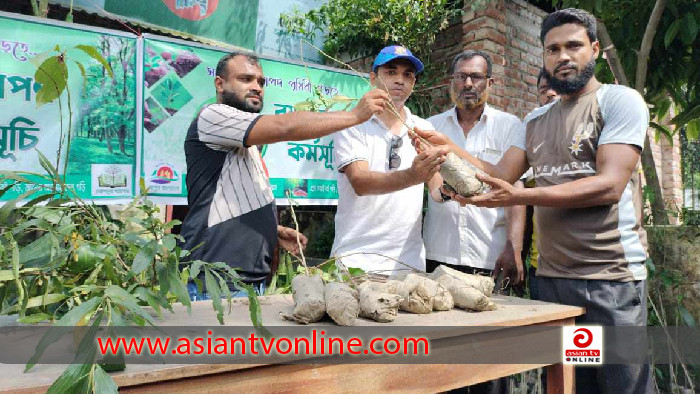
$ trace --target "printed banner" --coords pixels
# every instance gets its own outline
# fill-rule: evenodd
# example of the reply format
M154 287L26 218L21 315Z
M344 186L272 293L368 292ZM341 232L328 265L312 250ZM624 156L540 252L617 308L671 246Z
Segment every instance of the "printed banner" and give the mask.
M46 174L40 163L38 151L45 155L61 175L65 173L66 185L84 199L102 203L133 198L135 189L137 119L136 108L136 72L137 41L135 37L72 25L0 16L0 170L14 170ZM41 86L34 78L38 67L49 51L54 55L63 54L47 71L61 73L64 65L68 75L66 89L59 98L48 104L38 105L36 98ZM31 184L17 184L0 198L4 200L13 199L38 187ZM112 76L93 54L98 54L111 65ZM9 185L9 180L0 180L0 188Z
M142 23L148 24L150 28L172 34L183 33L181 36L205 38L222 43L254 50L256 46L256 36L259 4L259 0L49 0L65 7L69 6L112 18L129 20L137 24Z
M145 179L150 195L163 197L164 202L175 204L186 204L184 140L188 128L202 107L216 101L214 83L216 63L226 52L212 48L186 45L182 42L168 41L147 37L144 43L144 108L141 176ZM261 151L278 204L287 205L287 192L301 204L335 204L337 200L336 173L333 162L334 144L332 135L315 140L278 143L262 147ZM260 59L266 79L263 114L280 114L294 111L294 105L312 97L312 91L318 90L326 97L341 95L354 98L360 97L369 88L361 78L347 73L324 68L295 64L276 60Z

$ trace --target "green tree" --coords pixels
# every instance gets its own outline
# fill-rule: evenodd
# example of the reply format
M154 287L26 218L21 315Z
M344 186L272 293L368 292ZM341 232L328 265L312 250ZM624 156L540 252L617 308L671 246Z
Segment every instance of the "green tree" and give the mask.
M284 30L290 34L294 34L311 41L320 33L325 34L324 52L336 58L341 57L354 59L375 54L386 45L399 44L407 47L424 62L425 68L414 89L417 93L426 88L433 87L444 74L443 70L430 61L430 54L438 33L448 27L454 18L462 14L462 0L389 0L383 1L361 0L330 0L319 8L304 13L297 11L282 15L280 22ZM417 115L430 115L430 95L414 94L408 102ZM330 59L325 60L330 63Z

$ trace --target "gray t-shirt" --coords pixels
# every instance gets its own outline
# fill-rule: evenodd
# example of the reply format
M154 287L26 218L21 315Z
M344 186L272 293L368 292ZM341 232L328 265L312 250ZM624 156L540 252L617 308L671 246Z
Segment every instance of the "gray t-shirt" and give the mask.
M642 149L649 121L648 109L643 99L636 91L621 85L602 85L597 89L570 101L559 100L535 110L526 117L525 147L528 161L533 170L536 186L541 187L556 185L596 175L596 154L599 144L630 144ZM642 205L639 170L631 177L618 204L580 208L535 207L535 219L537 228L539 257L538 276L566 278L626 281L646 279L645 262L647 255L646 234L642 226Z

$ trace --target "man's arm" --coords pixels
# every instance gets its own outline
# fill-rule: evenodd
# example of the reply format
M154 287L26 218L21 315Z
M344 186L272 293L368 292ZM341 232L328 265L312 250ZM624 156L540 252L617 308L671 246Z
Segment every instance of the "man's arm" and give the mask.
M439 189L442 185L444 180L440 174L436 173L427 183L428 189L429 194L432 199L437 202L444 202L441 194Z
M317 138L331 134L335 132L367 121L374 114L378 114L382 112L389 97L387 93L376 88L364 95L355 108L350 111L338 111L322 113L308 112L303 111L277 115L262 115L249 132L246 142L248 146L268 144L283 141L297 141Z
M491 191L485 194L466 199L467 203L479 206L492 207L516 205L529 205L557 207L579 208L613 204L619 202L624 191L633 174L637 169L640 157L640 150L637 146L624 144L605 144L598 147L596 162L596 175L553 186L522 189L516 189L511 185L501 180L488 176L480 178L491 186Z
M423 130L415 129L417 134L427 140L434 146L448 146L450 150L470 163L488 174L496 178L501 179L511 184L520 178L525 172L529 168L525 151L517 147L513 146L509 147L496 166L486 161L476 158L454 143L442 133L432 130ZM413 142L420 152L423 144Z
M502 269L506 278L509 278L511 285L518 285L524 278L524 269L522 259L522 254L524 234L526 219L526 206L522 205L513 205L515 206L505 207L505 216L507 236L506 245L496 262L494 272L494 277L497 277ZM513 186L517 189L523 189L524 185L521 180L515 182Z
M440 166L444 161L444 156L447 152L447 148L431 148L418 154L414 160L411 167L407 169L386 173L371 171L370 172L368 162L364 160L355 161L347 165L342 169L346 175L355 192L358 196L384 194L407 188L411 186L426 182L432 178L439 170Z

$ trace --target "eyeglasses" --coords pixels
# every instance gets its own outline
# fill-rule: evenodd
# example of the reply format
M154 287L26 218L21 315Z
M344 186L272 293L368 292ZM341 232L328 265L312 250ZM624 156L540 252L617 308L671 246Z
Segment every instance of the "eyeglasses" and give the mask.
M459 82L463 84L466 83L467 79L471 79L473 84L478 84L484 81L488 78L490 78L490 76L474 73L475 74L456 73L451 76L451 80L454 82Z
M403 138L396 136L392 137L389 153L389 169L395 169L399 167L401 163L401 159L397 152L400 147L401 149L403 142Z

